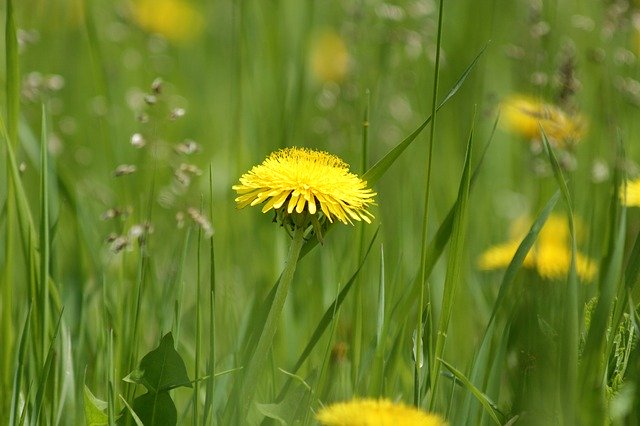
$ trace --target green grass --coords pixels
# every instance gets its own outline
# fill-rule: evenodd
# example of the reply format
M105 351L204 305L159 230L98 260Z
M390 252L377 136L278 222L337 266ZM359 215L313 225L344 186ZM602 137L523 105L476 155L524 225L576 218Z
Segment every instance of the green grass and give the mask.
M187 41L157 34L135 20L131 1L9 0L0 6L3 25L0 104L0 424L117 424L120 414L175 406L177 424L316 424L315 413L324 406L355 397L384 397L441 414L451 425L528 424L635 425L640 417L639 311L640 213L619 203L626 179L639 176L638 55L637 3L495 1L480 5L432 0L383 2L219 1L189 0L204 26ZM232 184L275 149L296 145L328 151L342 158L377 191L374 224L331 225L319 241L293 239L258 208L236 209ZM543 141L536 149L527 139L504 129L500 100L517 93L534 95L588 118L588 128L580 143L565 151ZM567 218L568 269L562 278L542 278L525 260L552 214ZM137 370L170 332L189 381L154 377L165 386L151 391ZM477 260L486 249L509 239L512 222L524 215L530 217L510 265L494 271L480 271ZM578 251L595 260L598 271L591 283L580 280ZM328 53L318 52L318 36L330 29L345 43ZM324 80L314 61L333 69L334 81ZM136 132L146 141L142 148L129 143ZM134 173L116 173L130 164Z

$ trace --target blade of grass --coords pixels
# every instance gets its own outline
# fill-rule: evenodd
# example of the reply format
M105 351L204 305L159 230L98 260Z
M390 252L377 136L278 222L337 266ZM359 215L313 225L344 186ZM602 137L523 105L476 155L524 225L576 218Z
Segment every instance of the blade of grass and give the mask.
M210 251L209 255L210 269L210 286L209 290L210 298L210 304L209 321L210 325L209 334L209 355L207 373L210 377L207 383L204 409L203 420L203 425L207 424L209 410L213 411L212 403L215 386L215 377L214 370L216 362L215 349L216 351L216 322L215 318L216 310L216 278L215 259L214 240L212 236L210 240ZM209 167L209 197L210 201L209 210L209 220L212 226L214 226L213 209L213 166Z
M14 0L7 0L6 5L5 40L6 97L7 125L6 145L7 157L9 157L11 149L18 144L18 125L20 94L19 67L17 32L14 14ZM14 340L14 328L12 310L7 308L13 305L13 285L3 285L3 303L5 307L2 311L2 329L4 344L3 344L0 376L1 384L0 397L4 401L5 389L9 389L11 369L11 362ZM6 175L6 197L7 201L5 243L5 254L3 279L5 283L14 283L14 265L16 257L14 253L15 237L14 239L15 217L16 211L13 205L15 180L13 171L7 166Z
M16 357L16 364L14 370L14 375L11 402L11 409L9 419L9 425L15 425L17 418L20 399L21 386L23 373L26 363L27 343L30 326L32 307L30 303L28 309L24 322L18 345L18 351Z
M370 186L374 185L386 172L390 167L404 151L417 137L422 131L431 121L433 117L433 113L407 137L393 148L363 175L362 179L367 182ZM456 94L475 66L489 44L485 44L472 61L462 73L456 82L449 90L447 94L444 98L437 106L435 110L436 112L446 105L451 98Z
M493 421L498 425L502 425L504 422L501 418L503 418L498 409L496 404L485 394L483 393L476 387L471 382L463 373L441 358L440 361L464 386L482 405Z
M49 182L47 145L47 123L45 107L42 104L42 116L41 121L42 125L40 154L41 168L40 191L40 208L41 214L39 239L40 255L40 302L39 309L41 316L41 348L43 355L46 351L47 345L47 335L49 328L49 290L48 286L49 282L50 256L51 245L50 234L49 211Z
M438 385L440 362L443 353L457 287L459 281L464 247L464 239L466 232L466 224L467 206L470 187L470 177L473 134L473 129L469 135L463 171L458 193L457 206L452 230L449 255L442 298L442 306L438 321L433 352L429 354L430 364L429 368L431 381L430 386L431 393L430 408L434 410L438 392ZM426 284L421 281L421 285Z
M576 404L578 356L579 319L578 304L578 281L576 269L576 256L577 252L573 208L570 193L558 161L545 133L541 125L540 127L544 146L556 180L567 208L567 218L571 243L571 258L569 272L563 298L562 305L558 307L562 315L562 336L558 353L559 361L558 388L563 417L565 424L576 424Z
M490 370L488 366L491 359L491 339L495 336L497 326L496 321L499 312L507 310L508 301L514 299L512 287L518 272L521 268L527 255L530 251L546 221L554 208L561 195L559 189L547 202L530 228L527 234L518 247L504 274L487 326L485 328L478 352L474 358L471 376L472 382L477 384L486 382L486 372ZM468 398L463 407L462 412L466 414L462 417L467 420L473 410L471 402Z
M607 346L606 337L616 290L620 284L624 285L620 277L624 252L624 244L626 229L626 209L621 207L619 193L624 178L622 167L616 167L613 180L614 190L610 201L609 214L608 242L606 254L601 263L601 268L598 281L598 300L592 316L583 351L583 355L579 370L579 387L582 396L581 405L583 416L580 420L585 424L595 424L605 422L606 418L605 406L606 406L603 378L605 377L606 359L609 355L606 351ZM615 164L624 164L624 152L620 140Z
M59 332L64 308L60 313L54 332L49 345L48 352L43 369L38 378L36 395L33 408L33 412L31 416L31 425L33 426L37 425L40 414L45 401L44 396L48 379L50 372L54 355L54 346Z
M431 121L432 117L430 115L418 128L392 149L363 175L362 180L367 182L369 186L373 186L386 172L397 159L404 151L417 137ZM455 95L469 75L484 52L488 45L484 45L474 59L464 71L456 82L451 88L447 94L437 107L436 111L439 111ZM314 239L303 246L300 257L301 259L318 244L318 240ZM489 144L488 142L482 156L483 157ZM325 233L332 229L330 225L325 232ZM497 119L494 126L494 133L497 123Z
M369 254L379 231L379 227L374 234L366 250L364 255L355 271L349 280L345 285L331 305L327 308L323 316L316 327L309 341L295 363L293 368L289 370L293 373L297 373L300 368L308 357L322 336L327 327L331 324L336 310L340 308L345 299L356 280ZM281 400L291 384L291 380L289 378L276 398L277 402Z

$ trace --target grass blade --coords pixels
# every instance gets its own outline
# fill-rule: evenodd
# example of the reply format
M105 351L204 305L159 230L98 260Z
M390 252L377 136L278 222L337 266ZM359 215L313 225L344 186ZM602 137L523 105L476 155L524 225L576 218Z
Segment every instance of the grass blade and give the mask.
M432 116L430 116L421 124L407 137L393 148L363 175L362 179L367 182L370 186L375 184L404 151L417 137L422 131L432 120ZM435 110L437 112L456 94L473 69L484 52L487 46L485 45L463 72L456 82L450 89L445 97L438 105Z
M472 142L473 142L473 131L471 131L468 141L463 171L456 204L457 206L453 224L450 246L450 253L447 264L447 268L442 299L442 306L436 332L436 339L433 354L429 354L430 365L429 367L431 383L431 395L430 408L434 408L438 392L439 364L443 352L457 286L460 279L461 263L463 257L464 239L466 232L466 225L467 205L470 187ZM424 281L419 284L424 285Z
M326 309L325 313L319 322L307 344L299 357L290 372L296 374L299 369L310 354L313 349L320 339L327 328L332 321L335 313L341 306L357 278L363 266L365 261L369 254L379 231L379 227L373 236L361 261L356 270L335 299L333 303ZM278 395L277 400L281 400L291 383L289 378Z
M439 361L463 384L466 389L470 391L473 396L481 403L485 410L496 424L501 425L504 423L500 418L499 413L497 406L488 396L483 393L476 387L471 382L464 374L448 363L445 360L441 359Z
M54 353L54 345L59 332L63 313L63 309L60 313L49 347L48 352L43 369L38 379L36 396L34 403L33 412L31 418L31 425L34 426L38 424L38 420L44 403L44 395L46 388L46 386L51 369Z

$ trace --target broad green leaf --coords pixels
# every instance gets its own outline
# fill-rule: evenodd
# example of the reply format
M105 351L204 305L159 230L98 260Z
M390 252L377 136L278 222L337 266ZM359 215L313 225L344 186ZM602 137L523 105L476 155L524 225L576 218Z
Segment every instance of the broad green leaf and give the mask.
M192 387L191 383L187 374L185 363L179 353L175 350L173 337L170 331L162 339L158 347L143 357L140 363L139 369L143 375L134 375L134 381L137 380L146 387L151 393L158 393L182 386L188 387Z
M99 399L93 395L93 394L85 384L84 389L84 403L85 425L88 426L100 426L108 424L108 416L104 411L107 407L107 402Z
M135 412L145 426L158 426L173 425L177 424L177 411L175 405L168 392L164 391L157 394L150 392L144 394L134 399L133 407Z

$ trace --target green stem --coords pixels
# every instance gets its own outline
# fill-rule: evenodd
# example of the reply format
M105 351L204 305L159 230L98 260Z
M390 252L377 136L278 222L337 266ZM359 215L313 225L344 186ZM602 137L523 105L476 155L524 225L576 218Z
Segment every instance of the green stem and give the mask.
M422 236L421 264L420 271L420 293L416 332L414 374L414 398L413 402L416 407L420 407L420 400L422 392L422 365L423 343L422 339L423 333L423 314L424 308L425 286L427 286L427 272L428 234L428 220L430 200L431 174L434 139L436 124L437 103L439 76L439 68L442 34L443 0L439 0L439 5L438 24L435 61L434 68L434 74L431 115L431 123L429 139L428 160L426 172L425 197ZM433 368L429 368L431 373L429 377L432 391L435 391L433 384ZM431 338L429 339L429 353L432 353L431 349L433 345ZM430 356L429 361L431 365L435 365L433 360Z
M294 232L293 238L286 261L284 270L282 274L270 309L261 334L252 356L249 361L244 375L243 386L241 412L241 422L245 419L247 413L257 385L259 374L262 369L270 349L284 305L288 291L289 286L292 280L296 267L299 255L304 242L304 227L300 226L296 226Z

